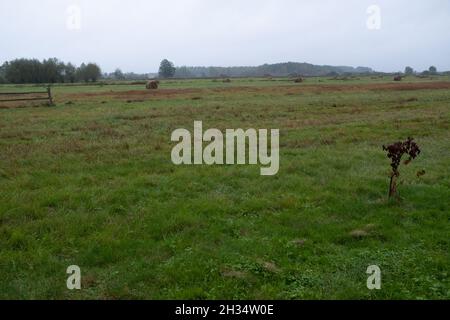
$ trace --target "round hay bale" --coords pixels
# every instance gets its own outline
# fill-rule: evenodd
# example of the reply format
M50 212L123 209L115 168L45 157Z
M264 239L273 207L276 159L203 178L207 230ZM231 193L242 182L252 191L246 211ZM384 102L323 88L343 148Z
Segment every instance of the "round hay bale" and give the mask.
M146 89L153 90L158 89L159 83L159 81L155 80L150 80L152 81L148 81L146 85Z
M394 79L394 81L402 81L402 76L395 76Z
M301 83L305 80L304 79L300 77L298 78L297 78L293 81L296 83Z

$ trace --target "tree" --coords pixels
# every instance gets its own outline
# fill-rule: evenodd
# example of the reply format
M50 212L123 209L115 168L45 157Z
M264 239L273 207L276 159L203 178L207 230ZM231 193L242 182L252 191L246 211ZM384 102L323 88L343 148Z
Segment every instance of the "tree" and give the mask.
M100 68L97 64L93 63L89 63L86 67L86 71L89 79L90 80L93 82L95 82L99 79L101 78L102 73Z
M116 80L124 80L125 78L124 74L123 73L121 70L122 69L117 68L114 72L113 75Z
M414 72L413 68L408 66L405 68L405 72L403 72L407 75L412 75Z
M170 78L174 76L176 71L176 69L174 66L174 64L166 59L165 59L161 61L161 62L159 70L159 76L163 78Z
M74 83L76 79L76 68L73 64L69 63L66 66L65 64L64 73L64 81L67 82Z
M4 71L5 77L7 82L12 83L41 83L46 80L44 72L43 64L35 59L30 60L28 59L17 59L5 64Z
M86 82L93 81L91 82L96 82L101 76L101 70L99 66L93 63L89 63L89 64L82 63L80 67L77 70L76 75L77 73L77 78L78 80L82 80Z
M86 69L86 65L87 64L83 63L77 68L76 73L76 77L77 81L81 81L88 82L89 80L88 73L87 75Z
M4 64L0 66L0 84L6 83L5 72L7 64L7 62L4 63Z
M43 74L43 78L39 79L42 81L37 80L37 82L54 83L58 82L62 82L62 73L64 68L58 60L59 59L53 58L51 58L47 60L44 60L42 64Z
M429 69L430 74L434 75L437 74L437 68L434 66L430 66Z

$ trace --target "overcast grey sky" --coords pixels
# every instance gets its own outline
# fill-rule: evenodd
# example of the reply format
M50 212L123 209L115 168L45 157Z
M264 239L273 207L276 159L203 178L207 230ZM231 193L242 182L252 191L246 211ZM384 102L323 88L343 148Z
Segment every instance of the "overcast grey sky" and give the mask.
M40 59L54 57L77 64L84 62L97 62L106 71L113 71L117 66L123 70L143 73L157 71L160 61L166 57L177 65L231 66L236 65L253 65L291 61L335 65L368 66L380 71L398 71L409 65L421 71L434 64L439 70L450 70L450 0L226 0L30 0L0 0L0 62L20 57ZM368 29L367 20L376 17L373 11L368 14L367 10L370 5L377 5L380 9L380 29Z

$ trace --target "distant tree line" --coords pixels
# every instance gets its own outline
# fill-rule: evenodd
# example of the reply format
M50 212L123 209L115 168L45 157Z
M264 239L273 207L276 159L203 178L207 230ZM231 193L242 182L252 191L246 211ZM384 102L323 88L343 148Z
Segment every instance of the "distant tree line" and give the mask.
M338 76L380 74L366 67L331 66L325 65L321 66L305 63L297 63L293 62L273 64L265 64L260 66L216 67L193 67L183 66L175 68L174 64L166 59L161 62L158 74L145 73L147 74L125 73L118 69L111 73L102 74L100 67L94 63L82 64L78 67L70 63L65 63L55 58L51 58L41 61L34 59L18 59L7 62L0 66L0 83L12 83L16 84L27 83L62 83L87 82L97 82L100 78L118 80L144 80L158 76L162 78L198 78L239 77L275 77L324 76L336 77ZM404 75L420 75L425 76L441 74L448 76L449 72L438 73L437 68L433 66L419 74L413 68L408 66L404 71Z
M123 80L146 80L157 77L162 78L173 78L176 72L176 68L172 62L166 59L161 61L159 70L158 74L146 73L148 74L125 73L120 69L116 69L113 73L108 73L104 74L104 79Z
M254 67L250 66L226 67L193 67L185 66L177 67L175 71L175 78L209 78L232 77L280 77L323 76L332 77L356 75L354 76L390 74L377 72L370 68L364 67L334 66L324 65L316 65L305 63L287 62L289 63L267 64ZM422 72L416 72L413 68L408 66L404 71L404 75L418 75L427 76L443 74L448 76L449 72L439 72L435 66L431 66L429 69Z
M428 70L425 70L421 72L416 72L412 67L408 66L406 68L405 66L404 74L407 75L412 75L419 74L425 76L436 75L440 74L435 66L430 66ZM446 75L448 74L448 72L444 72L441 74Z
M148 73L142 74L131 72L123 72L121 69L117 68L114 72L110 73L104 73L102 76L103 79L111 80L124 81L130 81L134 80L141 81L148 80L149 78L153 78L157 76L157 74L153 73Z
M71 83L84 81L85 82L95 82L100 79L102 75L100 67L94 63L82 64L78 67L70 63L65 63L55 58L52 58L41 61L34 59L18 59L7 62L0 66L0 83L11 83L15 84L30 83Z
M221 67L194 67L182 66L176 68L175 77L180 78L211 77L261 77L265 76L282 77L291 76L295 77L302 76L334 76L348 74L368 74L374 71L370 68L365 67L333 66L322 66L305 63L287 62L288 63L266 64L259 66Z

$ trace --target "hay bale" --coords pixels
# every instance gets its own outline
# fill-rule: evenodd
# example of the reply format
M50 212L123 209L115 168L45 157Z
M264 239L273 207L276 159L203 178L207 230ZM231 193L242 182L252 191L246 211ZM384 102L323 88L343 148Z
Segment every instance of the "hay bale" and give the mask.
M231 81L228 77L227 79L223 79L223 82L226 83L230 83Z
M158 89L159 83L159 81L157 80L150 80L152 81L148 81L146 85L146 89L153 90Z
M394 81L402 81L402 76L395 76L394 79Z
M301 83L305 80L304 79L300 77L298 78L297 78L293 81L296 83Z

